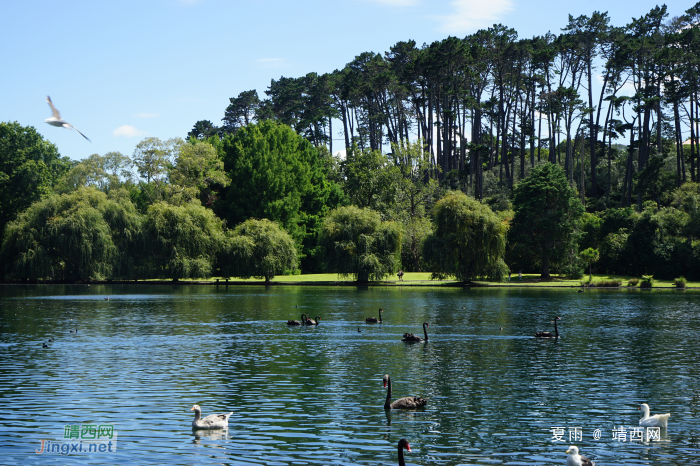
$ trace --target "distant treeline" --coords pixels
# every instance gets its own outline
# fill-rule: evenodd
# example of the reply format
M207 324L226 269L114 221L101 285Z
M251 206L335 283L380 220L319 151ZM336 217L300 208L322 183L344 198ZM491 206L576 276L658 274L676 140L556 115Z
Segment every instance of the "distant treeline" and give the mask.
M117 152L95 154L78 163L64 157L32 127L0 122L0 221L2 274L11 279L175 278L214 276L258 276L270 279L276 274L326 272L352 276L359 280L379 279L393 272L429 270L439 277L503 279L509 270L581 277L584 269L626 275L700 279L700 149L697 143L700 3L678 18L668 19L664 5L622 27L612 27L605 12L573 18L560 34L518 40L514 30L498 25L461 39L452 37L419 48L411 41L398 43L385 55L362 53L342 70L327 74L273 80L263 101L251 90L231 99L220 128L208 121L197 121L187 140L147 138L139 143L130 157ZM343 134L345 158L334 157L334 134ZM603 83L599 95L593 92L598 74ZM634 91L631 97L621 95L624 86ZM624 136L630 144L614 143Z

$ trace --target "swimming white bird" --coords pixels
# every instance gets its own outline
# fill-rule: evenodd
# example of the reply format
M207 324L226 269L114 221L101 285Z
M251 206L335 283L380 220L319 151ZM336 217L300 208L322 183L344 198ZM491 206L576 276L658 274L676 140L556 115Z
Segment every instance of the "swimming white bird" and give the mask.
M45 120L45 122L51 125L58 127L62 127L75 130L82 136L87 140L91 142L86 136L71 124L61 119L59 111L55 107L52 102L48 95L46 99L52 110L53 116Z
M199 405L195 405L190 409L195 411L195 418L192 423L193 429L224 429L228 428L229 417L234 413L232 412L221 414L213 414L201 419L201 409Z
M592 461L586 457L579 454L578 447L574 446L570 446L566 453L570 454L567 459L566 466L595 466L595 462Z
M637 409L641 409L643 412L643 418L639 420L639 425L645 427L662 427L667 428L667 423L671 413L659 414L651 416L649 415L650 411L648 404L644 403Z

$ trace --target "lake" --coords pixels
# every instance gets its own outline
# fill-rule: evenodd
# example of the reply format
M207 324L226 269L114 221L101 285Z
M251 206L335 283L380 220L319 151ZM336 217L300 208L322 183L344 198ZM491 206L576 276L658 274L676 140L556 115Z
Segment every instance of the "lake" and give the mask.
M398 463L397 444L402 437L410 441L412 452L405 455L408 464L457 465L565 465L567 447L574 445L600 465L687 465L700 463L700 291L591 290L578 294L576 289L469 289L453 288L244 286L16 286L0 286L0 448L3 464L295 464L390 465ZM413 395L429 398L426 408L410 411L384 410L383 374L391 374L393 399ZM193 405L200 404L204 415L233 411L227 431L192 431ZM648 403L653 414L671 412L668 429L639 435L640 403ZM117 442L103 451L51 453L50 445L78 444L77 430L86 449L97 428L104 445L111 434ZM322 316L318 327L288 327L285 322L305 314ZM559 340L535 340L535 330L554 330L550 320L561 315ZM429 343L402 343L403 332L422 334L421 323L429 322ZM363 323L381 307L384 311L382 324Z

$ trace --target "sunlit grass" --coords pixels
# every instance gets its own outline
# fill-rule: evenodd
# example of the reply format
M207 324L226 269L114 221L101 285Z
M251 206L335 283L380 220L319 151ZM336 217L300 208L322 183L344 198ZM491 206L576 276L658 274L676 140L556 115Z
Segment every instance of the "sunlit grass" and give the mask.
M487 286L512 287L580 287L584 284L588 284L589 278L588 273L581 279L570 279L553 275L550 280L542 281L539 274L523 274L521 280L517 273L511 275L510 280L502 282L474 281L474 285ZM441 280L431 280L431 272L406 272L401 282L396 275L388 276L385 280L368 283L372 285L401 286L449 286L460 285L455 279ZM282 284L326 284L330 285L341 284L355 284L351 276L342 278L335 274L326 274L276 275L271 282ZM593 274L592 279L593 284L600 281L619 280L621 284L620 288L640 288L627 286L629 279L637 277L617 275ZM655 279L652 288L675 288L673 280ZM230 277L229 282L235 282L264 283L264 279L245 279ZM199 281L216 282L217 278L221 282L225 282L225 277L214 277L204 280L180 280L185 281ZM687 281L687 287L700 287L700 282Z

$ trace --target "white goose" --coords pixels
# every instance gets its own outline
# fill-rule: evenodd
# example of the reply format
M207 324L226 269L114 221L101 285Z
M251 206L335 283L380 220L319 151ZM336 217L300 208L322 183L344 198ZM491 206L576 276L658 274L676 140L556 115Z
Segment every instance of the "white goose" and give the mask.
M595 466L595 462L592 461L588 458L579 454L578 447L574 446L570 446L566 453L570 454L567 459L566 466Z
M657 414L650 417L650 409L648 404L644 403L637 409L641 409L643 413L643 418L639 420L639 425L643 427L662 427L667 428L667 423L671 413L661 414Z
M213 414L201 419L201 409L199 405L195 405L190 409L195 411L195 418L192 423L193 429L224 429L228 428L228 421L233 412L222 414Z
M63 127L75 130L88 141L91 142L86 136L71 124L61 119L59 111L55 107L52 102L48 95L46 99L52 110L52 116L44 121L52 126Z

